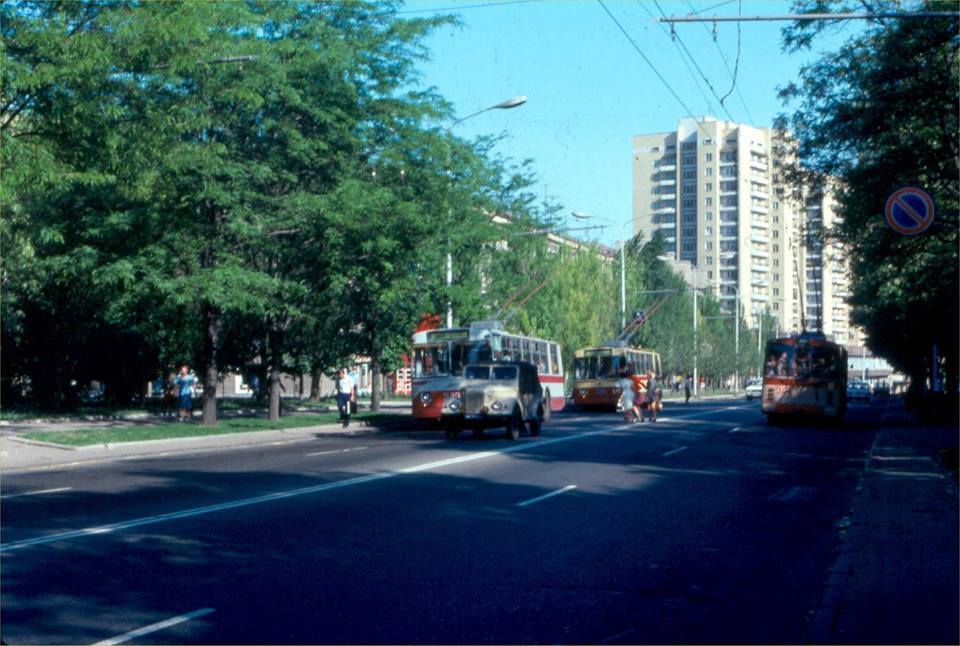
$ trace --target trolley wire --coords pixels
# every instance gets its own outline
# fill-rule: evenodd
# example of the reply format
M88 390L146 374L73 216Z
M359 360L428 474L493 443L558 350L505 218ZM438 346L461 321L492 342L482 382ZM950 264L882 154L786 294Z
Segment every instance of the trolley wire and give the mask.
M609 9L603 0L597 0L598 3L641 57L647 64L667 89L674 98L705 134L709 134L698 119L694 116L692 111L672 87L663 75L646 55L620 22Z

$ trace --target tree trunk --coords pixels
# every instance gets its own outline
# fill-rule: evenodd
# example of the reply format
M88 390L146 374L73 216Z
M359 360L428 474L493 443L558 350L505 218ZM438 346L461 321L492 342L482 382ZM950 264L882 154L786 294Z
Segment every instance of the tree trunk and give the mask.
M380 412L381 396L381 382L380 378L381 370L381 361L379 351L375 344L371 353L370 375L371 381L371 412Z
M318 367L313 367L311 374L311 382L309 400L312 402L319 402L321 393L321 384L323 373L322 369Z
M217 422L217 397L216 392L218 381L218 358L219 336L221 329L221 322L219 316L208 306L205 311L206 330L203 359L204 363L204 384L202 418L203 426L215 426Z
M270 391L268 417L268 421L276 421L280 419L281 413L281 376L279 367L272 364L270 372Z

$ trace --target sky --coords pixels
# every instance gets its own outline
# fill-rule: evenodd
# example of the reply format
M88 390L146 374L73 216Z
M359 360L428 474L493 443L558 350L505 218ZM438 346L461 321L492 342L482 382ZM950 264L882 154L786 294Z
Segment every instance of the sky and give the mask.
M528 96L527 104L511 110L492 110L455 125L455 133L464 137L504 134L499 152L518 161L529 158L534 161L537 194L563 206L566 227L585 226L568 215L572 210L621 223L631 219L631 139L633 135L674 130L680 117L707 115L767 127L784 108L777 96L777 88L795 80L802 64L814 59L819 51L836 48L856 26L824 36L810 53L782 54L780 32L785 22L740 22L740 43L736 90L724 101L729 117L705 83L704 76L721 98L732 88L731 74L738 52L737 23L717 23L715 42L712 23L676 24L677 42L671 38L669 26L655 23L651 15L661 15L655 0L604 0L606 6L677 95L677 100L596 0L410 0L399 10L405 18L448 12L458 16L462 24L437 30L426 41L433 59L421 65L422 85L434 87L453 104L458 116L465 116L519 94ZM732 16L738 13L740 0L657 0L665 15L686 15L695 10L705 16ZM788 14L789 2L742 0L742 15ZM570 231L570 235L610 243L619 238L620 227L608 226L602 230ZM680 41L686 46L696 66L684 55Z

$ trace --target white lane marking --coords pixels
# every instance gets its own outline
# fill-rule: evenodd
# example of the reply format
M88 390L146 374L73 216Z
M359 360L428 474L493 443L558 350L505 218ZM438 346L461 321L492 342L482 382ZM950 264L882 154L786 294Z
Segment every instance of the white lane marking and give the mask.
M172 626L186 621L210 614L215 611L213 608L202 608L192 612L177 616L163 621L148 625L108 639L96 643L92 646L108 646L122 643Z
M322 451L303 454L306 456L315 456L333 454L364 450L369 447L363 446L358 447L343 449Z
M683 446L678 448L677 448L662 454L662 457L666 457L677 454L683 451L687 450L688 446Z
M54 493L72 490L72 487L61 487L55 488L19 493L0 496L0 500L24 496L39 495L43 494Z
M577 485L569 485L562 488L537 497L521 502L517 503L517 507L524 507L564 493L573 489L577 488Z
M530 451L549 445L618 432L636 428L631 424L623 424L613 427L547 439L518 443L498 450L481 452L390 471L386 471L342 480L222 503L151 516L138 518L106 525L4 543L0 543L0 553L37 545L41 545L149 525L289 498L332 490L466 462L484 459L498 455L521 451ZM740 409L743 405L685 415L681 418L692 418Z

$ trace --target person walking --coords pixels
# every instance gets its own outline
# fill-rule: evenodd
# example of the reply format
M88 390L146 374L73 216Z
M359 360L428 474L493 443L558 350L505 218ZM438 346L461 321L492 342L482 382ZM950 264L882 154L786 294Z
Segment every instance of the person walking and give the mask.
M182 421L188 421L192 416L192 406L193 388L196 382L196 377L190 374L188 364L181 365L180 372L174 380L174 384L177 390L179 397L179 419Z
M620 374L620 378L615 385L621 390L622 410L625 422L630 423L634 421L634 396L633 383L629 369L624 369Z
M649 412L651 422L656 422L658 409L660 405L660 397L659 384L656 373L651 372L647 384L647 405L646 407Z
M685 404L689 404L689 402L691 395L693 381L691 376L687 375L684 380L684 384Z
M348 427L350 422L351 408L351 402L355 401L355 395L354 382L348 373L346 369L342 368L338 371L337 390L337 403L339 415L344 428Z

